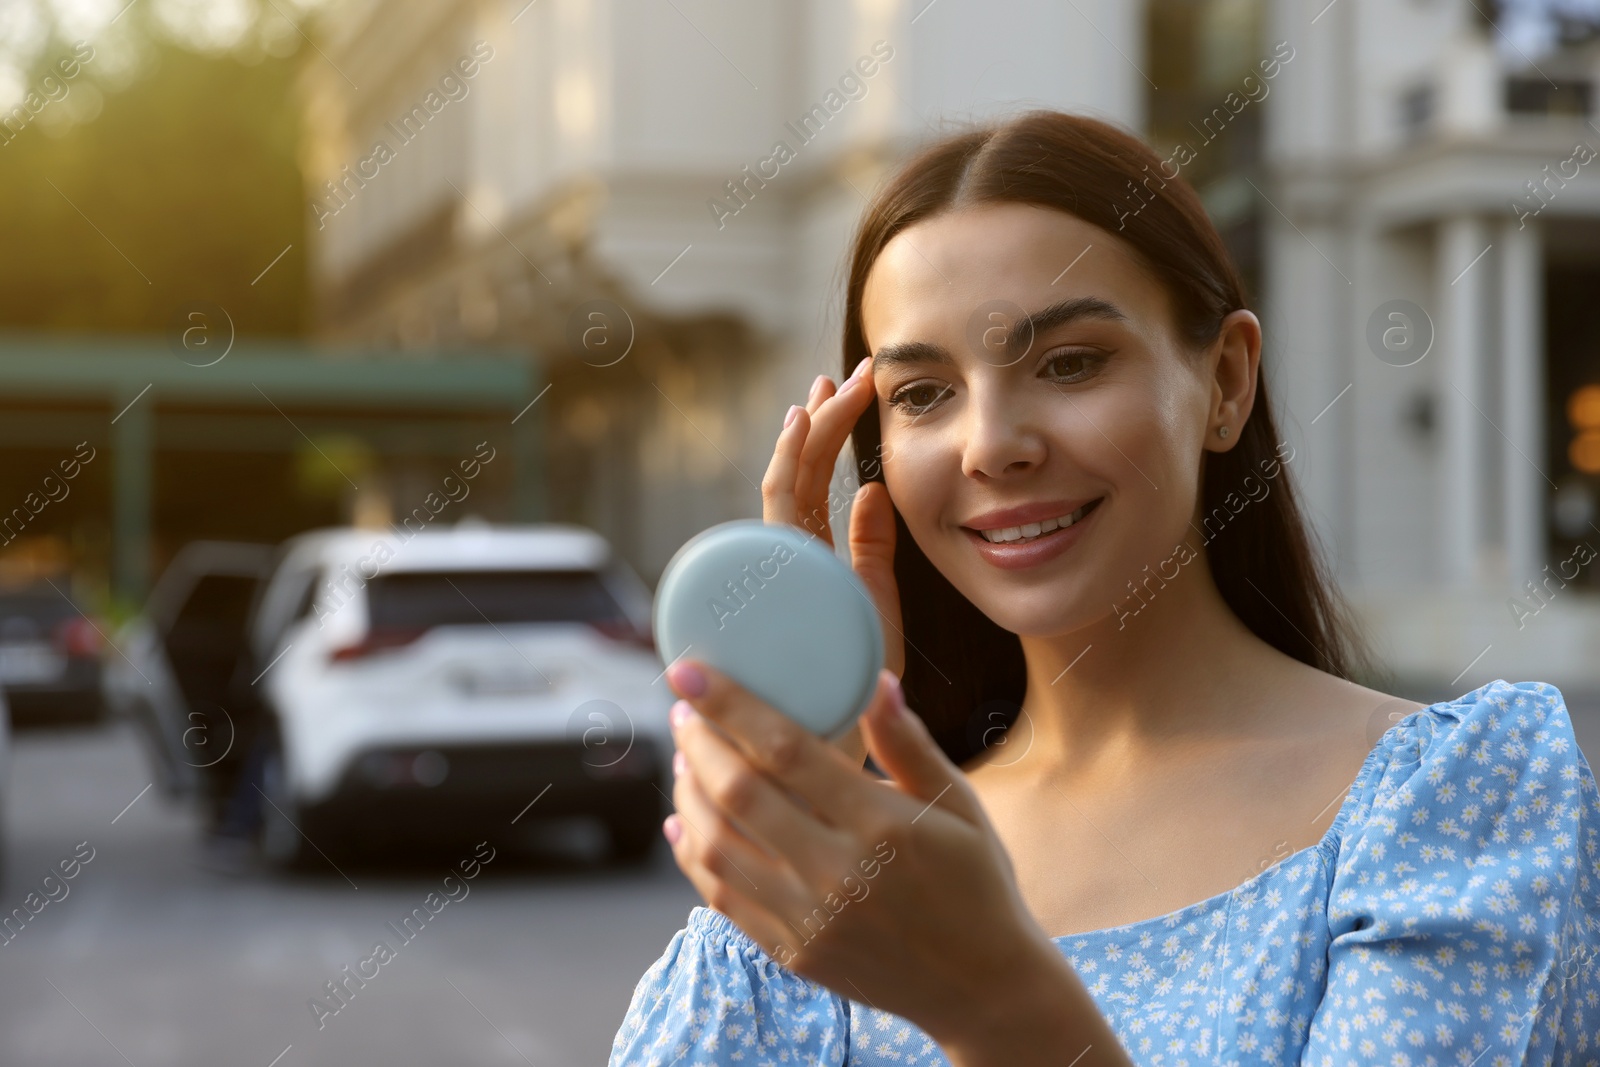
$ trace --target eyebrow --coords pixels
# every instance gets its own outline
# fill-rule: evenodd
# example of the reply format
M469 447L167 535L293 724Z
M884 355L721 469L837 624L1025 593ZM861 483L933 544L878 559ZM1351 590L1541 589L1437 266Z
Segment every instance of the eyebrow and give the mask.
M1008 347L1016 348L1022 338L1035 338L1041 333L1080 319L1100 319L1117 322L1129 322L1130 317L1115 305L1099 297L1076 297L1060 301L1041 310L1024 316L1015 324L1008 337ZM874 367L880 369L896 364L918 363L949 366L954 364L954 359L946 348L939 344L923 341L908 341L882 346L872 357Z

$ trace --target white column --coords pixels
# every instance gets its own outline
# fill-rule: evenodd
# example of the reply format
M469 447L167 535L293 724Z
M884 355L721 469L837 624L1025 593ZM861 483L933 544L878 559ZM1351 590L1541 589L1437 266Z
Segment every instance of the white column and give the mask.
M1508 575L1513 591L1537 576L1545 562L1545 497L1543 405L1544 401L1543 286L1542 234L1537 221L1521 226L1513 219L1505 219L1498 234L1502 297L1501 380L1504 440L1503 487Z
M1458 215L1440 223L1436 278L1442 321L1438 324L1441 362L1439 388L1441 422L1439 542L1445 582L1458 587L1477 584L1487 527L1484 435L1495 432L1485 415L1484 350L1480 313L1483 308L1489 269L1480 256L1491 244L1483 219Z

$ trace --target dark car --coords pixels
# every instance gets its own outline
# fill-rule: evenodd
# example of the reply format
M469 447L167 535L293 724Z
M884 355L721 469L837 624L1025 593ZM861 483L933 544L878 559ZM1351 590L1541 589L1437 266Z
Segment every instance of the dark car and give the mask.
M40 584L0 592L0 679L17 722L95 721L102 715L101 678L104 642L98 624L79 610L62 587Z

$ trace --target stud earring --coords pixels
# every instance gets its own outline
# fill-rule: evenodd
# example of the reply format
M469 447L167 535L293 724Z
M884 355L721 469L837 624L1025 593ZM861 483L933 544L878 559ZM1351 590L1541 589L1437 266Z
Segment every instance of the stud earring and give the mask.
M1223 425L1218 428L1217 432L1220 437L1226 439L1229 435L1230 431L1230 427Z

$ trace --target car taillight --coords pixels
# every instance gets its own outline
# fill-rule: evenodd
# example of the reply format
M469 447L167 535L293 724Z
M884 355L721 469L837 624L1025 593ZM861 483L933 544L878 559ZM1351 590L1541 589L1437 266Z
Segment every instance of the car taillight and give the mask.
M101 639L99 633L88 619L82 616L75 616L58 623L54 631L54 643L59 650L69 656L90 657L98 655L101 649Z
M399 648L414 642L424 634L427 628L385 628L370 631L363 639L354 644L333 649L328 656L332 662L348 662L364 658L378 652Z
M635 626L625 618L590 620L589 625L603 635L613 640L630 644L648 651L655 651L653 636L648 627L641 629Z

